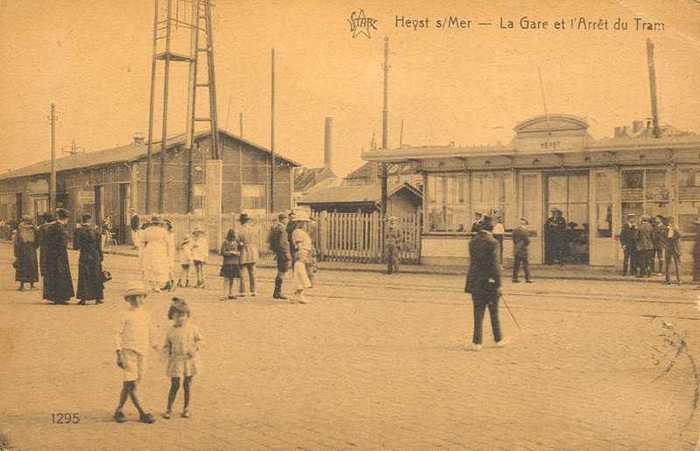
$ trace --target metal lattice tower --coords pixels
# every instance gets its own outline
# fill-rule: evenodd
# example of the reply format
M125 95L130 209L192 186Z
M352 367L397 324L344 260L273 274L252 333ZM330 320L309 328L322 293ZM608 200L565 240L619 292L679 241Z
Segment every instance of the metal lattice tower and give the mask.
M163 214L165 205L165 164L167 137L169 89L171 74L171 63L188 63L189 67L185 147L188 154L188 213L193 211L193 153L195 128L196 122L205 122L209 124L209 132L211 136L211 159L219 159L221 155L218 131L213 44L212 8L214 6L212 0L154 0L153 44L147 153L146 213L150 213L152 193L152 150L155 114L156 73L159 63L163 65L163 89L161 117L160 165L159 184L158 211ZM209 110L206 115L198 115L197 104L198 90L208 90ZM202 65L206 66L205 70L201 70ZM190 45L183 44L188 40Z

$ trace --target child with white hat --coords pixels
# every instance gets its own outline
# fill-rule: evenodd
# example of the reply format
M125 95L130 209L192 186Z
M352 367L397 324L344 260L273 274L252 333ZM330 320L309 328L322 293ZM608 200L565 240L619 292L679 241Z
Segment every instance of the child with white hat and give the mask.
M122 409L129 398L137 409L141 422L149 424L155 422L153 416L142 408L137 393L137 388L146 371L149 344L155 349L159 349L154 341L154 335L149 313L142 307L147 294L147 290L142 282L130 282L124 294L124 300L130 304L130 308L122 314L119 322L115 339L117 362L117 366L123 370L123 383L118 406L114 414L115 421L122 423L127 421Z

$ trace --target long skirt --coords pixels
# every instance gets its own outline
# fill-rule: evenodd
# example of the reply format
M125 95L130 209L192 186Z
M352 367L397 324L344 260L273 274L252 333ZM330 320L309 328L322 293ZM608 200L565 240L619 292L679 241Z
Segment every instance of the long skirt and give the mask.
M37 252L33 243L23 243L19 245L16 260L16 269L15 280L19 282L30 283L37 282L39 273L38 268Z
M100 262L88 261L79 261L79 274L77 292L77 298L81 300L101 300L105 297L103 295L104 285L102 279L102 268Z

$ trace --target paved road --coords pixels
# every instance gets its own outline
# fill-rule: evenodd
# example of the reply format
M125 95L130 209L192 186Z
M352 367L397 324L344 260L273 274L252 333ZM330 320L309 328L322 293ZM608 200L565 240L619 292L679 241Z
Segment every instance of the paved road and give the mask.
M464 351L471 333L470 306L465 300L461 276L393 275L333 272L321 274L309 305L288 305L260 296L251 301L219 302L219 281L212 266L209 288L178 290L193 305L193 318L207 338L204 372L196 378L193 390L193 417L143 425L133 421L119 426L110 419L120 387L119 373L113 365L112 326L117 312L125 306L118 295L125 282L136 275L134 258L109 255L106 263L114 276L107 289L107 303L101 306L50 306L39 301L39 292L14 292L8 247L0 245L0 346L5 357L0 369L0 427L12 445L22 449L252 449L264 448L419 449L445 448L504 449L695 449L700 415L692 406L697 384L690 361L682 354L666 376L653 362L653 347L665 351L660 335L664 320L687 334L688 351L700 363L700 312L695 308L696 292L690 287L662 287L657 284L550 281L527 285L505 285L506 299L524 329L518 332L502 310L506 332L513 337L512 347L493 349L488 331L485 348L479 353ZM162 364L154 355L142 391L144 400L154 412L161 413L169 386ZM162 328L167 327L168 294L149 296L148 307ZM81 420L78 425L51 424L52 412L79 412ZM262 270L260 293L271 293L273 272Z

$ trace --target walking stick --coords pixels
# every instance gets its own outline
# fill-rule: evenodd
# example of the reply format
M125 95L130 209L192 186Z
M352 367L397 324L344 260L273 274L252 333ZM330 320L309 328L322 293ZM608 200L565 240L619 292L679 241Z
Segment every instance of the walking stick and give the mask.
M516 325L521 332L522 330L522 329L512 312L506 301L505 296L504 297L502 293L500 296L506 309L513 321Z

